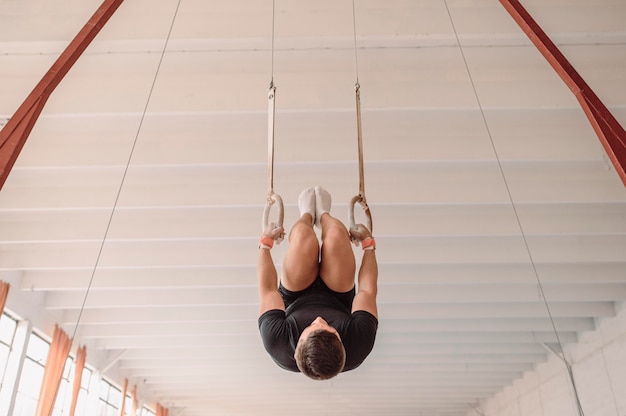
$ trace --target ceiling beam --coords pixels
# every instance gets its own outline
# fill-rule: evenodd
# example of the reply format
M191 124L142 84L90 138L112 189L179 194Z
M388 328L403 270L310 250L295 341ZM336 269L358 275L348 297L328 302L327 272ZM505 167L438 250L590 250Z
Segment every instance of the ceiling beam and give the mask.
M82 325L78 333L81 339L92 338L124 338L147 337L158 338L165 337L193 337L197 334L209 333L215 336L224 335L244 335L252 333L256 334L257 323L255 318L246 320L222 320L208 321L145 323ZM394 332L380 331L377 337L377 344L399 345L445 343L456 344L465 343L469 344L504 343L534 344L544 342L550 343L558 341L553 331L543 331L512 332L496 332L490 333L454 332L450 333L442 332ZM563 331L558 335L561 342L576 342L576 333L572 331Z
M525 8L516 0L500 0L501 3L520 27L550 64L576 97L595 131L622 182L626 187L626 132L604 104L566 58Z
M227 239L222 237L185 238L114 240L106 240L99 263L99 267L129 267L128 276L132 281L132 269L147 267L183 267L228 264L250 264L250 249L256 245L252 232L248 237ZM447 263L451 264L520 263L529 261L528 252L521 235L478 235L474 236L434 235L422 235L416 227L413 235L383 235L376 237L380 241L379 260L384 263ZM604 262L623 262L626 250L626 234L611 234L529 235L527 241L535 263L550 263L591 262L600 259ZM0 269L13 269L18 264L23 269L87 268L94 266L102 240L87 240L78 242L53 242L0 243L3 254L0 258ZM288 245L281 245L274 248L273 255L279 262L284 255Z
M186 348L168 347L145 349L147 350L132 349L126 350L123 359L130 361L153 360L170 360L193 361L197 360L202 361L206 359L207 355L207 350L218 353L220 349L216 348L209 349L205 346L187 346ZM462 366L467 364L455 359L447 362L443 356L438 359L432 357L435 362L427 361L422 357L403 355L398 356L387 354L377 354L377 363L388 365L396 365L400 366L404 364L413 366L424 365L432 365L442 367L457 365ZM256 346L233 346L233 353L245 355L250 355L251 351L254 351L254 356L264 356L265 352L256 353ZM499 366L508 364L523 365L527 361L519 359L509 359L505 356L500 356L498 360L493 361L494 369ZM472 363L479 366L488 365L489 357L484 356L480 357L472 356ZM174 358L183 351L183 358ZM449 333L452 339L457 334ZM565 334L568 343L570 338ZM433 334L425 334L429 337Z
M395 332L413 331L422 332L490 332L498 331L511 332L533 332L537 331L548 332L555 330L545 310L540 310L543 305L536 305L532 314L526 316L522 314L507 316L498 314L503 310L494 311L487 317L472 319L466 316L447 319L443 318L435 318L421 312L427 311L419 308L415 311L417 316L413 316L413 313L403 315L396 310L394 315L384 315L384 330ZM614 305L609 303L607 309L597 305L601 309L591 310L586 310L580 313L584 317L576 317L576 309L583 304L566 305L558 304L552 305L552 311L555 325L558 331L572 331L581 332L595 329L594 321L591 317L595 316L593 312L610 312L610 317L615 314ZM405 311L407 311L406 305L402 305ZM416 305L412 305L411 310L415 309ZM566 308L558 308L558 306L566 306ZM589 316L586 312L592 312ZM493 318L498 315L498 319Z
M449 320L433 319L424 319L420 321L407 319L403 320L385 320L384 325L395 327L405 324L408 330L418 333L449 335L450 339L462 339L464 335L456 335L455 333L491 334L498 331L503 331L507 333L523 333L519 336L536 337L538 341L552 341L550 333L553 329L549 319L479 319L475 320L467 319L453 319ZM131 350L141 348L157 351L170 348L181 349L205 348L214 349L232 348L244 340L248 342L258 342L259 338L255 322L249 321L247 333L211 335L180 334L176 336L158 335L145 337L137 336L112 336L98 339L95 344L98 349L126 349ZM574 339L574 332L593 329L593 322L592 318L570 319L563 319L555 318L555 326L566 341ZM381 343L389 345L393 345L385 340L385 335L381 334ZM437 335L432 335L432 342L436 341ZM427 339L430 335L421 335ZM545 335L537 334L539 331ZM546 351L541 349L541 354Z
M9 174L49 97L61 81L121 4L124 0L105 0L56 61L2 129L0 133L0 188L1 190Z
M248 205L211 205L144 207L116 207L108 241L136 240L143 239L154 241L166 239L195 239L210 236L217 238L248 238L251 230L257 227L259 213L263 211L261 203ZM434 236L505 236L519 233L519 227L510 203L494 204L421 204L417 203L381 204L376 205L376 211L384 230L384 234L390 236L409 236L413 235ZM81 208L30 210L21 209L9 210L0 210L1 241L14 244L24 244L30 242L52 242L67 243L101 239L103 229L111 214L110 208ZM623 219L623 214L626 210L626 202L516 204L516 210L527 236L567 235L584 233L600 235L605 234L626 234L626 223ZM338 212L347 212L347 204L339 202L333 208ZM286 203L287 215L296 215L295 204ZM410 223L420 224L419 230L406 226ZM33 284L35 288L46 287L40 284Z
M548 317L544 304L538 302L533 304L521 303L504 303L468 304L452 303L430 304L410 304L411 316L401 317L402 309L407 310L408 305L397 306L389 305L384 307L387 313L384 317L385 325L379 329L379 333L384 332L401 333L427 327L422 319L425 315L434 322L444 322L455 330L454 321L471 320L477 322L497 316L501 320L509 322L511 326L510 331L552 331L551 327L546 330L542 321ZM223 304L173 307L162 308L158 306L137 308L132 306L116 308L90 308L82 311L81 326L109 324L129 324L148 325L156 323L170 324L201 323L223 320L255 321L258 311L258 303L225 305ZM551 305L551 312L558 318L559 330L576 332L593 329L593 322L576 317L581 304L575 303L556 303ZM73 328L78 318L79 309L64 310L59 322L65 329ZM584 310L588 312L601 312L608 313L615 310L611 303L603 303ZM493 324L500 331L508 331L505 327L498 326L498 322L494 320ZM513 323L513 319L523 319L525 322ZM404 321L405 326L398 325Z
M184 267L159 267L155 266L133 267L131 275L129 269L121 267L98 267L91 287L91 291L119 289L143 289L148 283L151 288L173 289L180 288L199 288L224 285L248 285L255 271L255 264L242 264L236 267L227 265L200 265ZM471 262L450 264L446 263L394 263L379 261L379 270L386 275L385 282L391 284L415 282L417 275L421 284L454 284L468 282L479 284L504 284L527 283L533 280L534 276L530 262L514 263L483 263ZM600 263L596 262L575 261L566 263L535 262L542 283L613 283L626 282L626 261ZM94 267L85 267L76 269L65 268L55 269L35 269L22 271L21 290L30 291L60 291L85 290ZM172 279L172 273L176 273L176 279ZM117 311L111 311L114 317ZM278 273L281 267L277 265Z
M124 194L118 207L171 206L205 206L224 204L224 195L229 195L229 205L254 204L264 201L258 190L264 188L265 164L261 162L223 164L213 163L134 165L130 167L124 186ZM479 203L510 204L496 161L491 159L476 160L394 161L386 160L368 161L368 180L376 201L392 201L397 204L475 204ZM516 195L516 203L554 203L575 201L581 203L607 201L624 202L614 197L617 193L613 173L606 171L606 164L599 158L595 160L556 160L511 162L501 161ZM15 171L14 191L20 198L7 203L8 207L53 208L81 207L98 208L110 206L111 195L119 188L119 178L126 166L119 164L103 166L40 167ZM281 186L281 194L292 196L286 199L295 214L297 209L295 202L304 182L308 184L310 172L315 170L317 183L332 184L334 190L352 182L354 162L343 160L330 162L313 162L279 163L275 168L275 175L287 179ZM351 196L345 195L333 195L337 203L347 204ZM196 189L211 189L213 192L197 193ZM411 192L398 193L397 188L411 189ZM392 179L397 184L393 187L387 186ZM53 185L56 193L48 192ZM557 177L555 171L564 175Z
M258 293L251 276L251 282L246 285L230 285L196 288L158 289L91 291L87 294L83 291L62 292L58 291L47 293L45 307L49 309L68 309L83 308L83 301L87 295L86 309L93 308L140 307L169 307L194 306L221 304L233 305L258 303ZM536 280L521 284L491 284L487 285L465 284L421 284L417 275L414 283L392 284L381 283L382 290L378 300L381 305L454 304L468 304L477 303L495 305L502 303L528 303L530 307L543 302L542 294ZM560 284L546 283L542 285L543 293L550 304L562 303L587 303L619 301L626 298L626 282L622 283L588 284Z

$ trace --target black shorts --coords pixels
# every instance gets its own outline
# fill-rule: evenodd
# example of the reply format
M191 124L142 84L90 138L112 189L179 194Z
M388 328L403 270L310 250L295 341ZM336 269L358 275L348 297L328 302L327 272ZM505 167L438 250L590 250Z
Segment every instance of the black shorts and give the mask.
M348 310L352 310L352 304L355 294L355 286L349 291L344 293L332 291L325 283L319 275L314 282L307 288L301 291L295 292L285 289L281 282L278 289L286 308L287 308L301 296L311 294L315 292L324 292L330 294L335 298Z

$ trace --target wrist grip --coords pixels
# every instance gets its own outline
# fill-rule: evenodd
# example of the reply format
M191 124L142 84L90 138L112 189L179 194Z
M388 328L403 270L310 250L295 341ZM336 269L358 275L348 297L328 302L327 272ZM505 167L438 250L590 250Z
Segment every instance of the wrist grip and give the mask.
M367 238L361 241L361 245L363 250L375 250L376 248L376 243L375 239L370 237L371 238Z
M274 240L271 238L267 236L262 236L259 241L259 248L265 248L270 249L272 248L274 244Z

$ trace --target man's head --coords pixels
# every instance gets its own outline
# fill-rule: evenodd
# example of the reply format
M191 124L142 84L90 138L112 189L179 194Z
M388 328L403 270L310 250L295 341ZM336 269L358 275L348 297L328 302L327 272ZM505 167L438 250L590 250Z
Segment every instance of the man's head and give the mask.
M337 331L322 318L318 316L309 326L303 330L295 350L295 357L297 365L301 372L311 378L317 380L324 380L332 378L341 372L345 365L346 355L344 346Z

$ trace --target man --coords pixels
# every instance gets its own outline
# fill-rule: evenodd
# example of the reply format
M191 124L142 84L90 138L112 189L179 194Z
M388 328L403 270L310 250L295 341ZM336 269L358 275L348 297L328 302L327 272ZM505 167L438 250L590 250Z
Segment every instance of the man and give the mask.
M290 371L301 372L313 379L320 380L330 379L343 371L349 371L359 366L369 354L373 347L378 325L377 306L376 302L378 270L375 254L375 242L367 228L360 224L349 232L341 222L330 215L331 195L319 186L303 190L299 197L298 202L301 217L293 226L289 236L289 244L283 263L283 271L279 285L275 268L270 252L274 242L283 232L282 227L266 229L261 238L257 268L260 300L259 328L265 348L276 363L282 368ZM358 275L358 292L355 291L355 280L356 264L351 245L351 238L359 242L363 249L363 257ZM321 229L321 249L314 229L314 225Z

